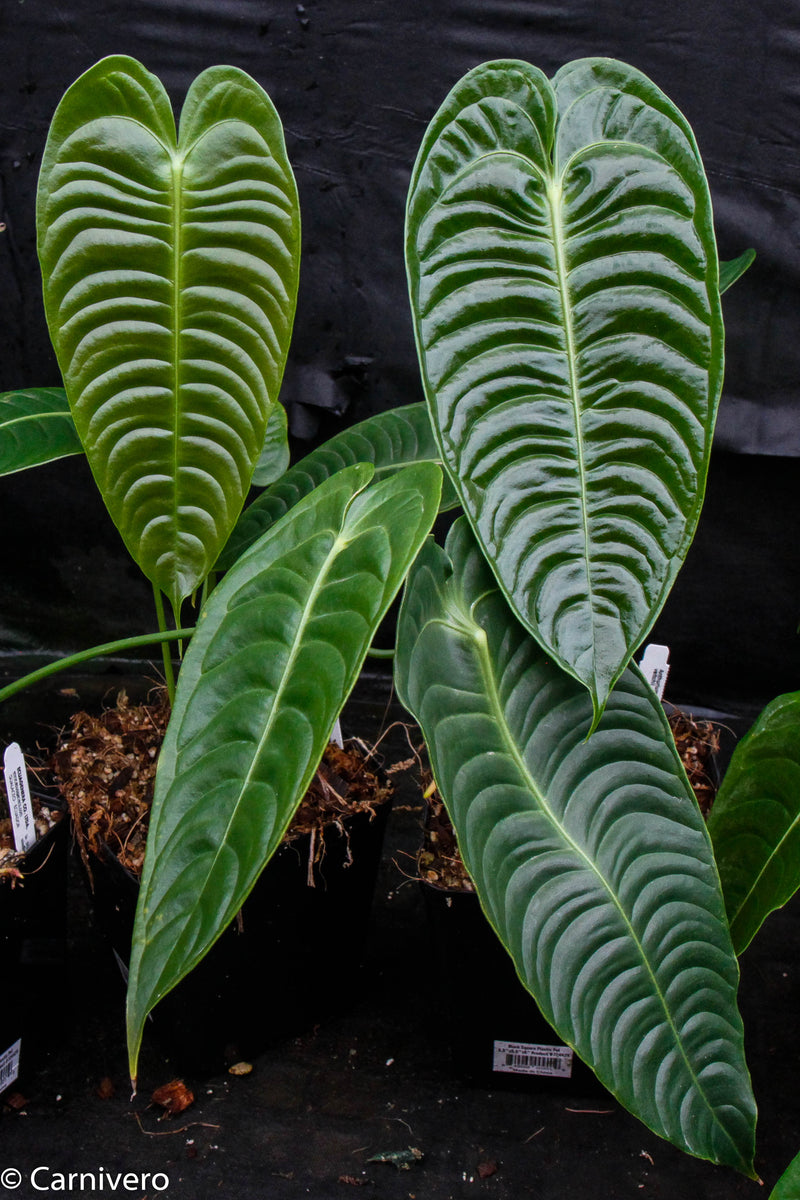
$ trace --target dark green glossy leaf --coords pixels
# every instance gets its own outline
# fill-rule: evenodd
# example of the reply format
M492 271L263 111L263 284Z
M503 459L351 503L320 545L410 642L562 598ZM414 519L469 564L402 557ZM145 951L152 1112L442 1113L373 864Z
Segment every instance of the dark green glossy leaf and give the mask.
M356 679L375 632L437 513L442 471L432 464L416 464L362 491L374 472L366 463L341 471L299 502L238 561L214 591L202 613L181 669L173 711L159 761L131 959L128 998L128 1034L133 1076L146 1014L198 961L235 915L284 833L316 769L336 719Z
M300 499L337 471L358 462L369 462L375 466L376 480L414 462L441 462L439 451L432 432L426 405L419 403L393 409L376 415L339 433L301 460L243 511L217 565L220 570L227 569L237 557ZM440 509L452 508L458 502L453 487L445 482Z
M710 813L708 824L723 886L735 952L742 953L769 914L786 903L800 886L800 692L779 696L767 706L748 733L737 746Z
M82 452L82 447L76 432L64 390L60 388L39 388L0 393L0 476Z
M177 608L207 575L237 518L263 445L268 414L277 397L290 337L298 283L299 219L296 188L285 150L281 125L270 99L248 75L232 67L213 67L193 82L183 109L178 140L168 98L159 81L134 60L120 56L101 60L70 87L55 113L43 159L37 203L38 244L48 324L78 431L102 496L134 559Z
M264 444L253 474L252 483L259 487L266 487L285 474L289 466L290 456L288 441L288 426L286 410L281 403L273 405L267 425Z
M513 958L519 976L562 1039L574 1047L610 1091L653 1130L689 1152L751 1173L755 1110L743 1054L743 1031L736 1005L738 975L710 842L659 702L637 669L627 669L618 683L592 736L593 710L587 691L552 662L513 616L462 517L451 530L446 553L430 542L419 556L409 579L398 632L396 679L399 694L422 726L436 779L458 835L460 849L488 918Z
M568 65L551 81L523 61L488 63L468 73L448 96L425 135L412 176L407 209L406 250L411 302L423 381L441 451L477 537L512 607L549 653L592 691L596 716L614 682L651 626L687 551L699 515L722 376L723 344L716 249L708 190L691 129L676 108L643 74L612 60L588 59Z
M792 1161L778 1181L770 1194L769 1200L800 1200L800 1153Z

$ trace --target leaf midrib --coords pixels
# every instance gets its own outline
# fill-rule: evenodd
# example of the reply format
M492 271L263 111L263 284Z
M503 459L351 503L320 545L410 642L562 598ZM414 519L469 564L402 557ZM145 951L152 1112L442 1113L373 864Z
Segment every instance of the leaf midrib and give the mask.
M0 429L9 430L16 426L30 423L43 424L54 420L65 422L74 427L74 422L69 411L46 410L35 413L26 414L0 421Z
M179 558L178 534L179 486L181 407L179 402L180 388L180 345L182 326L182 265L183 243L182 231L184 202L183 191L183 179L185 154L177 150L171 154L172 164L171 180L172 188L172 324L173 334L172 357L173 393L172 397L173 415L171 491L172 515L171 525L173 558L170 569L173 593L171 598L175 612L176 624L180 624L178 613L182 597L178 595L178 583L175 571L175 565Z
M592 578L590 549L591 539L587 509L588 486L583 433L581 425L580 387L578 379L576 341L569 287L569 275L566 259L566 238L563 221L562 204L563 189L560 181L552 178L546 181L546 192L550 210L555 260L565 339L565 352L569 375L569 387L573 419L583 541L583 562L589 607L594 616L596 606ZM597 678L597 661L596 640L593 622L591 651L592 661L591 677ZM593 693L593 701L596 707L597 700Z

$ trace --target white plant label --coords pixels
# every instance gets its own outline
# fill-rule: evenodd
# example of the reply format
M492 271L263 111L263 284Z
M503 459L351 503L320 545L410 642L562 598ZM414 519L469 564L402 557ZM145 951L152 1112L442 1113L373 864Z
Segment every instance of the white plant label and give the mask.
M654 690L659 700L663 700L664 691L669 671L669 647L656 644L648 644L639 665L641 670Z
M573 1050L568 1046L520 1043L496 1040L494 1044L493 1063L493 1071L497 1072L566 1078L572 1078Z
M0 1093L17 1080L19 1072L21 1049L21 1040L17 1040L13 1045L0 1054Z
M24 756L18 743L12 743L7 748L4 755L4 775L15 849L20 853L26 853L36 842L36 832Z

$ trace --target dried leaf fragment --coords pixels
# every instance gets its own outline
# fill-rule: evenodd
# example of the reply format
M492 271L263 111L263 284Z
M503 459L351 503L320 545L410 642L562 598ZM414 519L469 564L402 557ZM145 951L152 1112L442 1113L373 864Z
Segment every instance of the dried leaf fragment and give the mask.
M250 1062L241 1061L233 1064L228 1068L228 1073L235 1076L245 1076L250 1074L253 1070L253 1066Z
M152 1094L151 1098L152 1102L164 1108L167 1114L172 1116L184 1111L193 1103L195 1098L192 1092L181 1079L176 1079L158 1088Z

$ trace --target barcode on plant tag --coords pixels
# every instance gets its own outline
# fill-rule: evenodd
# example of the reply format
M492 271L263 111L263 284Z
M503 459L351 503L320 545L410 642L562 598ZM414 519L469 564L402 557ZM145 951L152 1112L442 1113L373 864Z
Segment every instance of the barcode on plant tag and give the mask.
M7 748L4 755L4 776L10 817L15 848L19 853L26 853L36 842L36 832L26 769L23 752L17 743L12 743Z
M19 1074L19 1068L21 1048L21 1040L17 1040L14 1044L0 1055L0 1092L15 1082Z
M572 1073L573 1051L569 1047L501 1041L494 1041L493 1070L496 1072L570 1078Z

